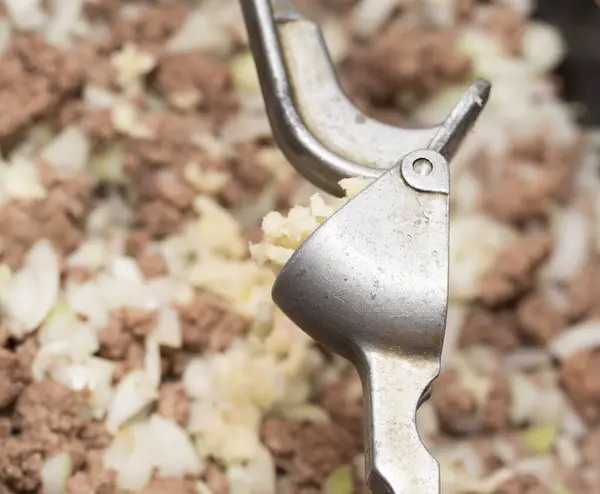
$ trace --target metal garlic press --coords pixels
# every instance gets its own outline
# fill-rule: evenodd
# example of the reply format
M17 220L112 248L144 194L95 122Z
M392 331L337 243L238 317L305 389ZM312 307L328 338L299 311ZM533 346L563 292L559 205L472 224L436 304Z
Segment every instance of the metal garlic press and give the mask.
M242 6L270 123L278 146L301 175L326 192L342 196L339 180L350 177L370 177L376 180L326 221L301 246L283 268L273 287L273 300L288 317L313 338L356 365L363 383L365 403L366 468L368 483L374 494L432 494L440 491L439 465L422 444L415 422L417 408L428 398L432 382L439 374L447 311L449 246L449 163L489 98L490 84L480 79L473 82L442 125L418 129L397 128L364 116L342 92L318 26L301 15L288 0L242 0Z

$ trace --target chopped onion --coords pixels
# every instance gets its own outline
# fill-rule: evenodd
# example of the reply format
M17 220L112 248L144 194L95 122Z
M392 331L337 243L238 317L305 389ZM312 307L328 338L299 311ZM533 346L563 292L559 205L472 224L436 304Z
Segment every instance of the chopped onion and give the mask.
M177 311L168 305L159 310L156 329L153 334L159 344L165 346L173 348L180 348L183 341L181 323Z
M345 59L349 52L350 48L350 41L348 33L340 21L332 19L328 19L322 26L322 31L329 53L330 58L335 64Z
M101 202L90 214L87 219L86 226L86 232L90 235L102 236L105 237L112 234L114 235L115 230L120 231L130 226L133 222L134 214L130 206L120 197L116 194L111 194L107 200ZM122 253L125 248L120 248L117 253Z
M365 453L359 453L353 458L352 462L355 472L356 476L360 481L365 482L366 480Z
M256 456L261 446L259 432L261 413L259 409L240 400L236 402L215 401L214 397L212 401L196 401L192 406L188 430L195 435L197 452L202 458L211 456L227 465L233 465L249 461Z
M187 426L188 431L194 435L201 435L205 430L214 431L218 431L224 428L225 424L224 417L220 408L226 408L226 405L221 406L215 399L208 400L191 401L190 416ZM205 455L200 456L205 458ZM203 442L205 438L202 438Z
M275 182L264 187L258 198L253 198L248 204L244 204L234 211L235 218L242 227L242 228L251 227L259 224L264 216L275 209L276 209L276 193L277 185Z
M154 444L151 429L147 420L143 422L134 424L124 429L117 434L104 454L103 461L105 469L114 469L117 473L117 489L136 492L142 489L150 482L154 468L152 457L154 453Z
M475 298L478 294L480 280L494 265L498 256L503 249L518 238L516 232L507 226L481 214L462 215L451 219L450 236L450 297L457 301L469 301Z
M121 102L111 109L111 119L116 130L125 135L139 139L152 139L154 136L153 130L142 123L139 109L129 102Z
M47 16L42 7L42 0L5 0L5 5L13 23L20 29L30 31L35 31L42 27L47 21Z
M453 204L455 207L455 211L457 214L472 213L478 209L483 193L481 185L473 173L467 172L457 174L455 173L456 178L453 182L455 197Z
M541 294L559 311L564 313L568 312L571 302L568 295L567 291L567 287L563 285L558 284L556 285L549 285L540 287L541 289Z
M468 348L463 351L464 358L473 371L479 374L492 374L498 370L500 362L497 353L490 348L483 345L477 344Z
M587 258L589 252L590 236L590 219L581 211L571 208L555 211L551 219L551 224L554 240L554 249L550 258L544 267L543 276L549 280L565 282L571 279L579 270Z
M11 151L11 160L20 159L31 159L37 162L37 153L42 147L52 141L56 134L56 132L51 123L46 121L42 121L29 128L23 142L22 142Z
M470 478L480 478L483 472L483 462L481 457L473 445L467 442L458 442L454 444L440 447L436 452L436 457L441 465L452 465L461 464L463 472Z
M442 351L442 365L446 366L450 362L452 362L461 332L467 313L467 306L451 302L448 306L446 326Z
M42 150L40 155L42 159L49 163L56 171L63 174L67 174L84 171L89 159L90 151L90 144L85 134L77 126L70 126L65 129L47 146Z
M45 460L41 474L43 489L43 494L64 494L66 491L67 484L72 472L72 463L68 453L60 453Z
M186 431L174 422L155 413L150 419L150 426L153 444L153 464L157 470L157 475L164 478L191 475L199 475L203 469L203 464L197 455L193 444Z
M568 404L566 405L561 428L563 433L575 439L579 439L586 435L588 431L588 426L577 412Z
M518 455L517 448L506 438L501 436L497 436L492 439L492 447L496 456L505 464L512 464L516 460Z
M213 492L204 481L197 481L196 484L196 490L198 494L213 494Z
M123 171L123 166L125 158L125 153L122 145L117 143L111 146L100 154L93 157L90 163L91 172L98 180L111 183L123 183L127 180Z
M205 357L198 357L191 360L186 366L183 377L183 383L188 395L198 400L208 400L212 396L214 387L214 371L212 361Z
M488 375L482 374L470 368L464 358L457 358L454 366L457 370L461 385L466 391L470 393L480 407L484 406L492 389L493 383L492 378Z
M242 238L240 225L231 214L210 197L199 195L194 201L194 209L200 216L195 226L194 233L202 240L202 244L204 248L214 251L215 254L233 258L241 258L246 254L247 250L246 242Z
M221 297L228 302L242 315L253 318L264 302L264 291L270 292L270 287L265 282L269 272L262 269L250 260L232 260L213 256L215 257L205 257L195 264L187 277L194 286L201 288Z
M425 0L424 5L427 18L436 25L441 26L453 26L455 22L456 13L456 8L454 0Z
M197 146L211 158L218 158L233 157L233 150L228 146L217 138L213 133L205 129L195 133L190 137L192 143ZM189 165L201 171L204 171L198 163L192 162ZM194 182L193 176L191 182ZM188 178L187 173L186 174L186 178Z
M118 385L112 398L107 417L106 424L108 431L115 434L121 427L152 403L157 398L158 392L155 382L144 370L137 369L132 371L127 375L123 379Z
M508 90L514 82L522 79L527 80L535 77L535 70L530 64L523 60L503 53L484 57L482 56L474 60L474 72L480 77L485 77L492 80L496 79L500 84L504 83L505 89ZM522 112L523 108L516 108L508 107L495 116L504 116L513 112ZM492 107L498 108L493 104Z
M0 191L3 200L15 199L20 200L42 199L47 196L47 192L40 180L40 176L37 168L34 162L21 157L14 157L9 165L0 164Z
M141 280L131 279L135 276L135 271L128 271L128 265L124 264L119 267L119 277L113 276L106 274L101 275L93 282L97 298L98 310L103 309L109 311L124 307L136 307L151 311L158 310L161 301L156 298L147 284Z
M182 111L189 111L194 109L205 99L203 94L200 90L193 89L184 91L173 92L167 95L168 102L175 108Z
M151 300L156 301L157 306L165 306L172 302L184 304L191 301L194 295L193 288L188 285L185 281L180 281L171 277L161 277L148 280L145 285L147 295ZM171 346L166 341L160 344L167 346ZM175 338L175 334L170 334L168 338Z
M67 286L66 294L68 303L77 314L84 316L91 325L97 328L105 326L109 321L109 310L103 299L99 284L95 281L89 281L81 284L71 284Z
M514 373L509 376L509 382L511 394L511 407L509 413L511 423L518 425L525 423L530 417L538 404L540 390L526 374Z
M153 333L146 338L145 345L144 368L150 380L151 384L156 388L160 386L162 371L159 345Z
M81 244L77 250L70 254L66 261L69 267L84 267L92 270L96 270L107 265L109 254L106 243L99 239L90 239Z
M118 95L99 86L88 83L84 88L83 94L83 98L86 105L90 110L99 110L110 109L114 107L119 103L120 99Z
M0 266L0 301L4 301L7 296L8 291L10 288L10 282L13 275L10 268L7 264L2 263Z
M6 50L10 44L12 37L12 28L9 22L5 19L0 19L0 57L3 56Z
M61 0L55 0L53 3L53 15L48 24L45 35L49 43L61 46L68 45L69 38L81 16L83 10L84 0L71 0L67 1Z
M269 146L261 148L255 155L254 157L256 165L266 171L275 178L275 182L281 182L294 177L294 170L285 156L278 148ZM316 187L314 191L306 196L307 200L317 191ZM305 203L308 201L293 201L298 204Z
M492 473L488 476L481 480L475 481L471 480L468 484L471 486L464 490L467 492L473 492L473 494L488 494L494 492L511 479L515 475L510 469L500 469Z
M568 436L562 435L555 440L555 449L558 457L563 465L569 468L575 468L581 465L583 460L582 455L573 438Z
M112 394L112 381L114 369L114 363L104 359L91 356L88 348L78 348L68 341L57 341L43 346L35 356L32 366L32 373L35 380L40 381L46 379L51 379L61 383L74 391L85 391L85 397L93 418L100 419L104 417Z
M361 0L353 12L353 29L356 34L364 38L368 38L374 35L381 29L383 25L389 18L392 11L404 3L406 0Z
M261 88L254 59L250 51L246 51L236 57L232 64L232 70L235 86L238 91L257 94L260 94Z
M537 405L534 409L531 415L531 423L535 425L544 426L557 426L562 423L567 407L566 399L563 393L559 387L551 386L546 386L539 395L537 401Z
M41 324L48 313L56 303L59 291L60 281L60 267L58 257L52 245L48 240L42 239L33 246L27 255L23 268L13 276L7 289L4 300L4 307L11 321L9 329L14 337L20 338L36 329Z
M540 348L528 348L524 347L515 350L507 354L503 358L502 367L508 371L529 371L541 368L545 368L550 366L552 362L552 358L546 349Z
M539 109L538 114L539 122L552 122L552 126L548 138L554 142L557 146L568 146L573 144L580 135L580 130L574 120L569 107L556 99L552 104L548 104Z
M257 139L271 136L271 130L269 122L264 112L250 111L241 111L235 117L231 119L221 128L220 135L221 139L228 145L234 145L250 141Z
M557 471L554 456L552 455L542 455L524 459L517 463L514 467L516 471L522 474L530 474L549 482L552 477L552 473Z
M230 51L232 45L232 41L229 32L228 27L206 11L206 9L199 8L188 15L186 20L176 33L166 42L166 49L170 52L177 52L200 51L212 53L218 55L223 55Z
M68 309L58 312L54 312L41 328L37 336L42 347L59 341L66 342L77 348L88 351L90 355L98 351L99 345L97 331L87 323L81 323L73 311Z
M550 342L549 347L552 354L558 359L563 360L583 350L588 350L600 347L600 322L591 321L578 324L570 327Z
M294 404L287 406L281 406L281 413L282 417L292 420L305 421L315 423L326 423L331 422L331 418L327 412L320 406L307 403L300 404Z
M481 59L491 59L495 60L503 55L501 43L494 37L477 28L467 27L461 31L461 35L457 45L458 51L469 56L473 59L478 61Z
M243 466L236 466L230 467L227 471L227 475L230 487L230 494L276 494L276 474L274 462L270 451L265 447L261 445L258 449L256 455Z
M142 273L135 259L129 257L122 256L111 259L109 268L109 272L119 281L127 282L142 283L144 278Z
M563 59L566 53L566 45L559 30L549 24L537 21L533 21L528 23L528 25L523 35L522 48L524 58L534 67L542 73L551 72Z
M448 115L462 96L467 88L463 85L449 85L441 88L432 95L415 109L413 116L419 124L428 125L433 125L443 121Z
M246 401L252 405L264 410L270 409L278 400L283 399L285 391L289 392L294 389L285 389L286 383L279 367L279 363L275 356L269 353L257 354L251 351L245 346L245 342L239 342L239 345L234 345L225 352L215 355L213 364L215 389L216 393L235 402ZM304 359L304 366L308 362ZM289 388L291 383L288 381Z
M110 61L115 73L115 80L124 91L128 94L135 94L143 85L144 77L152 71L155 67L157 62L154 54L145 51L139 48L134 43L126 43L121 50L112 54L110 58Z

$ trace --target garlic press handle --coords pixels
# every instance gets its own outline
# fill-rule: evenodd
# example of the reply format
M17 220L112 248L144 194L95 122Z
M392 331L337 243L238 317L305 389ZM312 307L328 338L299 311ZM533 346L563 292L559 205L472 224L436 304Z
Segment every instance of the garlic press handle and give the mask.
M465 93L445 122L439 125L420 129L401 128L382 123L366 116L349 100L342 90L319 27L304 17L289 0L241 0L250 45L256 64L267 112L276 142L289 161L301 175L326 192L340 196L344 194L338 183L342 178L355 177L376 178L397 164L400 159L414 150L428 148L436 149L449 160L477 118L489 96L490 84L477 79Z

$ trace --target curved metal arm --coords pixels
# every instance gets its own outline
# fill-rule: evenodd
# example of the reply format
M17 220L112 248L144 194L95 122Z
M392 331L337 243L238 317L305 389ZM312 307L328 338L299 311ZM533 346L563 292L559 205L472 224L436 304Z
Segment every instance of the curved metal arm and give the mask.
M454 117L442 125L423 129L404 129L381 123L362 114L342 91L320 30L317 25L303 17L288 0L276 0L272 6L270 0L241 0L242 8L269 118L276 142L291 163L303 176L322 189L335 195L342 194L337 181L351 176L376 177L396 164L399 159L413 150L430 147L433 139L445 140L435 147L441 151L454 151L477 117L489 95L489 83L477 80L463 97L453 112Z

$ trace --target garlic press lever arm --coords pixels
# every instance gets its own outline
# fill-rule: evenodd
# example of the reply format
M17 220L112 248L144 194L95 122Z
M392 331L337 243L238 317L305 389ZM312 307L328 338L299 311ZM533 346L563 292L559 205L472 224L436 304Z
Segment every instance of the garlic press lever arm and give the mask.
M289 161L304 177L323 190L334 195L343 195L338 180L350 177L377 177L395 165L400 158L417 149L433 147L450 159L461 141L474 123L486 102L490 92L489 82L476 79L459 101L446 122L427 128L400 128L380 122L364 115L347 97L341 88L319 27L304 17L289 0L241 0L250 45L257 68L267 112L276 142Z

